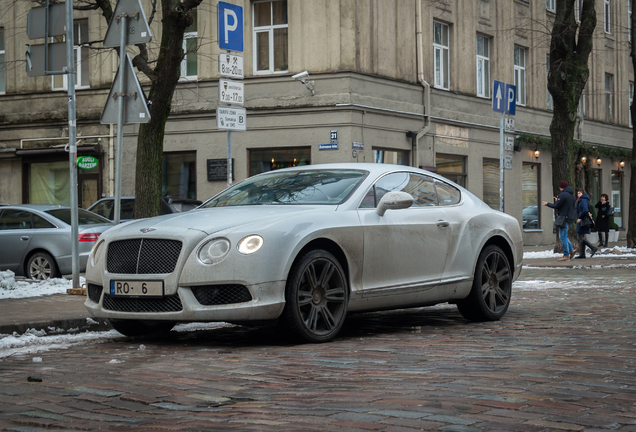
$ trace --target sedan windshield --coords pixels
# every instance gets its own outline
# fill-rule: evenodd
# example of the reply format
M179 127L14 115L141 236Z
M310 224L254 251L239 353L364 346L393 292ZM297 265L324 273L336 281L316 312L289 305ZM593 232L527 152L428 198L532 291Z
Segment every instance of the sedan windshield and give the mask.
M314 205L319 204L340 204L354 191L369 172L356 170L304 170L301 171L273 172L248 179L232 187L218 195L203 205L204 208L215 207L253 205L290 204Z
M111 224L111 221L98 215L83 209L78 209L78 225L96 225ZM57 209L45 211L56 218L61 220L67 224L71 226L71 218L70 209Z

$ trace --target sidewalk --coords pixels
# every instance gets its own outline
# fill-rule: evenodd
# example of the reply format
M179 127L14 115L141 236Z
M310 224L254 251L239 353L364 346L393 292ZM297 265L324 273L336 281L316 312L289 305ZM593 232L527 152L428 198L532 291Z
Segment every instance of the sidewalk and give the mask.
M23 333L30 329L50 331L54 329L70 330L77 328L79 332L89 330L94 331L109 329L109 324L104 320L93 318L89 319L89 314L84 306L85 296L80 295L56 294L54 295L16 299L6 299L0 300L0 334ZM524 267L543 268L574 268L617 267L636 264L636 257L621 257L621 255L609 255L597 254L594 258L585 260L575 259L567 261L558 261L554 258L524 259ZM525 252L539 252L554 249L549 245L523 247ZM611 247L618 246L625 246L625 241L610 244Z

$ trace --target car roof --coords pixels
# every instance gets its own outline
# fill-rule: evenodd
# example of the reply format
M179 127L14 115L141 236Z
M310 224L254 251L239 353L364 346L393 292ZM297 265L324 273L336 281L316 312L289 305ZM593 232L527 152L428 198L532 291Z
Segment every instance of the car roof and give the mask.
M59 205L45 204L17 204L19 205L14 205L2 206L2 209L24 209L40 211L44 212L49 210L60 209L68 209L71 207Z

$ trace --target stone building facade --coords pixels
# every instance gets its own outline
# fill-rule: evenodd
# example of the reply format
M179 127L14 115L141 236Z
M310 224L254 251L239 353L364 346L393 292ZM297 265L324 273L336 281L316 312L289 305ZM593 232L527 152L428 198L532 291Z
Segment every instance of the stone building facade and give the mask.
M504 211L520 219L526 244L553 243L553 212L539 203L553 199L550 149L528 144L527 137L548 138L552 111L547 85L547 58L555 0L234 0L244 10L246 132L233 132L231 138L235 181L269 170L292 165L338 162L384 162L425 167L460 183L497 209L499 204L500 115L492 109L493 80L517 85L515 132L518 151L510 152L513 168L504 172ZM54 202L68 205L68 121L64 76L30 78L25 74L24 54L27 43L26 18L32 3L22 1L0 3L0 199L0 203ZM204 200L225 188L227 183L210 169L227 157L227 132L217 129L218 83L217 0L204 0L196 12L194 25L187 30L181 82L175 94L164 143L163 193ZM634 78L629 55L628 24L630 4L616 0L597 0L597 30L590 62L591 73L581 106L575 137L590 148L585 172L590 178L592 201L607 192L617 210L615 221L619 227L626 227L630 166L620 167L620 157L597 159L603 149L631 150L632 130L629 117ZM85 207L103 196L114 196L116 125L103 125L98 122L119 62L114 50L100 49L108 25L98 12L76 12L74 21L77 68L77 109L78 155L95 155L100 161L98 168L79 172L79 203ZM137 125L127 125L124 129L123 195L134 194ZM151 24L154 36L149 51L156 54L161 36L159 11ZM291 75L308 70L314 93ZM332 131L337 131L337 149L321 150L320 144L331 143ZM150 2L143 2L147 17L151 15Z

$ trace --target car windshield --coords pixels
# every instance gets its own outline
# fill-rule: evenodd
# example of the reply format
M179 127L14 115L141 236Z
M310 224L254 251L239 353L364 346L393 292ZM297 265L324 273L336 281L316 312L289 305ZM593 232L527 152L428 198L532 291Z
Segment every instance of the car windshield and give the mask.
M228 189L204 204L202 208L233 206L256 205L273 205L282 204L291 205L340 204L354 191L369 172L358 170L304 170L299 171L273 172L248 179Z
M110 224L111 221L98 215L83 209L78 209L78 225L95 225ZM53 209L45 212L61 220L67 224L71 226L71 216L70 209Z

